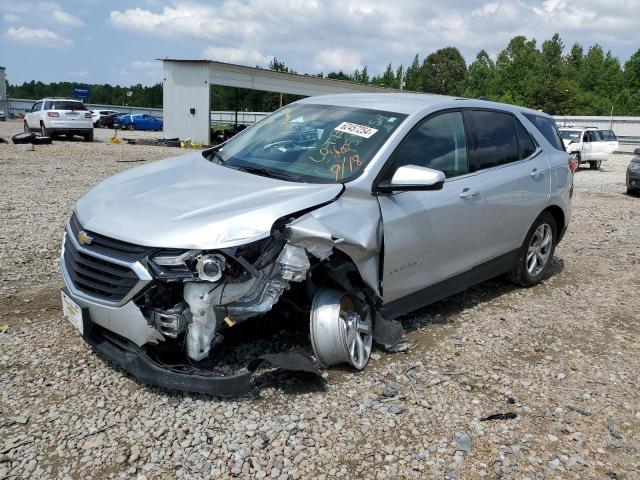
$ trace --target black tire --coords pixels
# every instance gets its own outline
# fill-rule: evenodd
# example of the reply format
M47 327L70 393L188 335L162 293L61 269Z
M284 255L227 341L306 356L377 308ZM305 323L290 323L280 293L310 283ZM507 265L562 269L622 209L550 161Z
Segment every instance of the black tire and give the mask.
M41 126L40 131L41 136L51 136L51 133L41 121L40 128Z
M84 141L87 142L92 142L94 139L94 133L92 130L90 133L84 134Z
M15 144L24 144L33 143L34 140L36 136L34 133L30 132L24 132L26 133L21 133L17 134L12 137L12 142Z
M601 161L590 161L590 169L593 170L599 170L601 166Z
M136 130L135 125L136 124L132 123L128 125L127 129L131 131L135 131Z
M509 275L511 282L522 287L530 287L536 285L546 277L553 259L558 235L558 228L555 220L553 216L550 212L543 212L533 223L525 238L524 242L519 250L518 256ZM528 253L530 247L534 236L540 227L546 224L551 228L551 243L546 262L540 271L530 272L527 267Z
M580 167L581 157L579 153L577 153L575 158L576 164L576 172Z

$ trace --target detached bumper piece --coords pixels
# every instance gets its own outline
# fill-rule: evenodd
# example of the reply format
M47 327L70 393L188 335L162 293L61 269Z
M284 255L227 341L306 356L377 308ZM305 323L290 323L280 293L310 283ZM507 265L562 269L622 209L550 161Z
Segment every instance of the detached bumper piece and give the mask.
M251 360L247 366L247 372L231 375L218 375L202 370L201 374L183 371L155 361L141 348L120 336L109 331L90 321L86 312L83 316L84 332L84 339L92 349L145 384L188 392L203 393L223 397L234 397L248 394L252 387L251 375L259 368L263 366L313 374L321 378L321 372L315 367L311 358L298 352L266 354Z

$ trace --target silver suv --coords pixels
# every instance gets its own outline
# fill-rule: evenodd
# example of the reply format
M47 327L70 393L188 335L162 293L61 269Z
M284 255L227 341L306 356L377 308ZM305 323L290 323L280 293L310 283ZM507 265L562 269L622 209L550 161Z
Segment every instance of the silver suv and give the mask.
M553 119L546 114L509 105L450 97L412 94L348 94L305 99L286 106L217 147L128 170L100 183L80 199L64 235L61 263L65 286L62 293L65 313L92 347L147 383L230 396L242 390L247 373L220 374L208 369L228 330L249 319L262 317L273 308L309 317L311 345L318 363L325 367L345 363L362 370L368 362L374 338L385 345L397 317L505 272L518 286L534 286L547 275L554 252L569 223L575 164L564 148ZM158 359L169 351L173 362ZM201 370L181 369L186 363Z

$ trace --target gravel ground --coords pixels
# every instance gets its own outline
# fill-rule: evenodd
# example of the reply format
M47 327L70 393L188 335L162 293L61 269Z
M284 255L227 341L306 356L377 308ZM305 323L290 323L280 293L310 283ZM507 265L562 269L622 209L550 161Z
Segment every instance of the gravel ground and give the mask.
M145 387L93 354L61 316L57 259L60 235L78 196L101 179L137 164L117 161L146 161L181 153L178 149L61 141L28 152L14 145L0 145L1 184L0 197L0 268L1 272L0 343L0 479L9 478L378 478L638 478L640 425L639 374L640 321L638 209L640 198L625 195L624 174L629 155L614 155L599 172L582 169L577 173L574 218L563 243L557 248L552 277L532 289L517 289L500 279L490 281L404 318L413 347L408 353L390 355L376 351L368 368L360 373L335 368L325 372L326 384L266 373L250 399L223 401L203 395L188 395ZM20 130L19 122L0 123L0 137ZM109 132L97 131L97 139L105 139Z

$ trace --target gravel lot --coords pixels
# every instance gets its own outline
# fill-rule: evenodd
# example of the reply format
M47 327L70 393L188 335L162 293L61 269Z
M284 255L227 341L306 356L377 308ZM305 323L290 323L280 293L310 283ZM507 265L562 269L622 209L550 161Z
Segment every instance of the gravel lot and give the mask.
M101 179L145 161L180 154L181 149L105 144L110 131L96 130L97 142L61 141L29 151L14 145L0 145L0 278L0 479L9 478L386 478L638 478L640 438L640 318L640 238L638 228L640 198L625 195L624 172L630 156L614 155L599 172L582 169L577 173L573 223L556 253L553 276L533 289L516 289L502 279L493 280L403 319L414 347L409 353L390 355L377 351L364 373L335 368L326 372L326 385L268 373L261 378L262 387L248 399L224 401L202 395L187 395L145 387L93 354L61 316L57 259L60 237L77 197ZM20 122L0 122L0 137L20 131ZM144 136L137 132L125 132L124 136Z

